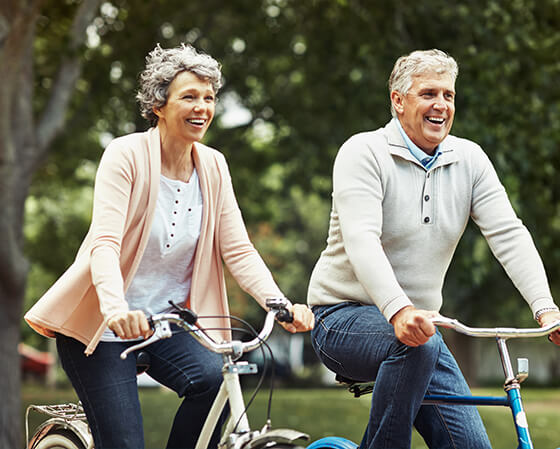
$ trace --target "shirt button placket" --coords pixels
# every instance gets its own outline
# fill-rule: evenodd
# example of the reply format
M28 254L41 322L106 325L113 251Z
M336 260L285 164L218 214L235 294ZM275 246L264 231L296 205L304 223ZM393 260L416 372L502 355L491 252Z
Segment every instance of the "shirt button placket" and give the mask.
M423 224L429 224L433 222L433 206L432 193L433 177L430 172L426 172L422 197L421 215Z

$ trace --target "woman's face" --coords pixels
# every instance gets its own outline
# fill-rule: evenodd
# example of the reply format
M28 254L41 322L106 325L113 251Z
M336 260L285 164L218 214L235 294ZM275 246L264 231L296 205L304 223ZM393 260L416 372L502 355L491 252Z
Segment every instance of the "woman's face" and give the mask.
M191 72L185 71L178 74L169 86L167 103L163 107L154 109L155 114L159 117L158 126L165 126L166 137L182 141L189 146L203 138L213 118L215 110L215 94L211 83L200 78Z

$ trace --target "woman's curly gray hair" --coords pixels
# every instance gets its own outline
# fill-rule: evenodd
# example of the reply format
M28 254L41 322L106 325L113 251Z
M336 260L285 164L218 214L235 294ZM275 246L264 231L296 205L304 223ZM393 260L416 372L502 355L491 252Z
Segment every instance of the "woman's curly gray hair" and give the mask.
M441 74L446 73L451 75L454 83L458 75L458 65L454 58L442 51L437 49L429 50L418 50L406 55L400 57L396 61L388 82L389 92L396 91L406 95L413 82L413 77L431 71ZM396 112L392 104L391 111L393 117L396 117Z
M221 65L209 55L199 52L191 45L182 43L179 47L164 49L158 44L146 57L146 66L140 75L140 88L136 96L137 101L139 102L141 115L149 121L151 126L155 126L158 121L158 117L152 110L163 106L167 103L169 86L178 74L184 71L188 71L211 83L216 95L222 85Z

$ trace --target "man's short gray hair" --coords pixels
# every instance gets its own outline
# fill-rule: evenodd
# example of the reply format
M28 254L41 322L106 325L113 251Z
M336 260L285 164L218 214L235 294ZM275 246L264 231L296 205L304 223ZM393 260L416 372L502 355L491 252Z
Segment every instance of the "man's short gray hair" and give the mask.
M458 65L454 58L442 51L437 49L421 50L414 51L397 59L394 66L388 82L389 92L398 91L405 96L413 83L413 77L428 72L435 72L439 74L447 73L451 75L454 83L458 74ZM396 111L391 103L391 115L396 118Z
M136 96L137 101L139 102L141 115L149 121L151 126L155 126L158 121L158 117L152 110L163 106L167 103L169 86L179 73L188 71L211 83L216 95L222 85L221 65L215 59L208 55L198 51L190 45L182 43L179 47L164 49L158 44L146 57L146 66L140 75L140 88Z

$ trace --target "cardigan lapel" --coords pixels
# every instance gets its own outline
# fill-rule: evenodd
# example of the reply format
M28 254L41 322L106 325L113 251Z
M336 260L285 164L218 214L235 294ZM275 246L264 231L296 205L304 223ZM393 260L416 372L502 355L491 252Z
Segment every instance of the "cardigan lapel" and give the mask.
M210 231L213 227L211 220L211 212L213 209L213 199L212 195L210 175L207 162L204 157L203 148L203 144L194 143L192 153L193 161L198 175L203 201L203 205L202 220L200 234L195 255L193 270L193 278L191 284L191 291L188 298L186 306L195 311L198 309L197 304L198 299L195 293L194 296L192 287L195 283L195 278L200 271L200 267L203 257L210 257L200 248L205 248L208 240L213 238Z
M147 245L156 207L159 190L161 167L161 149L160 134L157 127L153 127L147 131L146 148L143 149L146 159L145 166L147 171L146 176L146 182L143 188L147 189L148 202L138 245L138 254L142 255ZM130 270L130 275L126 277L124 288L125 292L132 281L142 257L135 257Z

